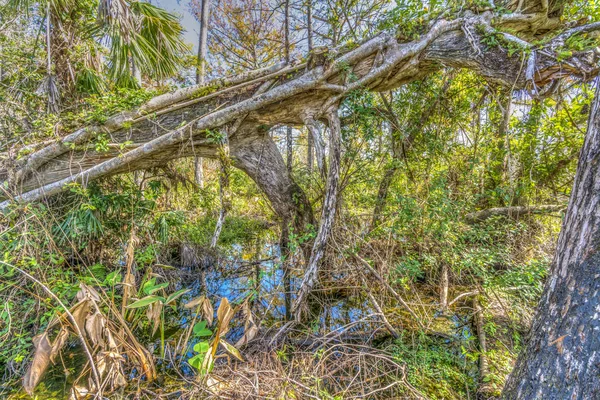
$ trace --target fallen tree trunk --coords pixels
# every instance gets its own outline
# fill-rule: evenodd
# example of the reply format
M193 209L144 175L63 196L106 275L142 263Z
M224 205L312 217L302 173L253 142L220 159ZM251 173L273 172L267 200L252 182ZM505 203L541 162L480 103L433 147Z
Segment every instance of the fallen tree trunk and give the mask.
M542 52L530 46L531 56L526 53L509 55L508 50L500 45L492 48L487 47L481 42L490 31L522 46L528 45L521 39L493 29L510 26L515 32L531 30L532 15L511 14L503 16L487 12L480 15L469 14L451 21L440 20L418 39L411 42L403 42L387 31L345 53L310 56L307 63L293 66L278 66L249 73L240 77L213 81L206 85L182 89L153 99L135 111L123 113L108 120L104 125L85 127L22 159L5 166L0 176L9 190L8 197L18 201L35 201L62 191L72 182L84 183L92 179L161 165L175 158L196 156L216 158L216 147L206 136L207 130L223 127L248 114L229 142L233 148L238 141L256 140L275 124L303 125L305 115L319 115L350 92L358 89L385 91L422 77L441 67L469 68L490 79L516 88L535 87L538 91L556 79L567 76L589 79L599 71L592 51L576 52L569 58L559 63L552 54L571 35L585 30L600 29L599 23L571 29L548 42ZM105 152L96 151L92 145L99 134L110 136L112 143L118 145ZM259 91L261 84L270 80L274 82L265 92ZM265 192L271 200L279 194ZM527 65L526 74L522 68L525 56ZM349 83L349 75L357 78Z
M471 224L484 221L495 216L505 216L513 218L518 218L522 216L533 214L544 214L561 211L564 211L566 207L563 205L541 205L537 206L520 206L506 207L492 208L468 214L465 217L466 222Z

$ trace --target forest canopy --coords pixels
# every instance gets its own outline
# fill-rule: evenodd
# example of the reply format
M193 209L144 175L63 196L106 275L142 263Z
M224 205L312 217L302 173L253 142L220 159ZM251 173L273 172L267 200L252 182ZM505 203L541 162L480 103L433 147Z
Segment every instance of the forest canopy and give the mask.
M52 399L122 398L433 399L599 399L600 264L597 258L600 209L600 88L600 5L597 1L529 0L462 1L370 0L194 0L178 3L176 15L167 3L129 0L0 0L0 318L0 397Z

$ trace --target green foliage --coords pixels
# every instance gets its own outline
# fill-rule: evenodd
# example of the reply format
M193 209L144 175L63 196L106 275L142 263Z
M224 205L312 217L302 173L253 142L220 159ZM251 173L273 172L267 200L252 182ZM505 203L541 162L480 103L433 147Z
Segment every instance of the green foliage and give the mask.
M235 245L248 245L253 243L259 237L267 233L263 222L252 218L232 215L226 219L219 240L219 245L225 249ZM208 245L213 235L217 219L211 216L205 216L192 221L188 221L181 226L181 237L189 242L203 246Z
M207 323L207 321L201 321L194 325L193 330L194 335L198 337L203 337L210 336L214 333L211 330L206 327Z
M415 333L412 337L404 333L390 348L397 360L406 365L406 375L408 382L430 399L465 399L468 395L476 392L476 379L477 367L472 363L467 363L460 347L452 344L448 344L437 338Z

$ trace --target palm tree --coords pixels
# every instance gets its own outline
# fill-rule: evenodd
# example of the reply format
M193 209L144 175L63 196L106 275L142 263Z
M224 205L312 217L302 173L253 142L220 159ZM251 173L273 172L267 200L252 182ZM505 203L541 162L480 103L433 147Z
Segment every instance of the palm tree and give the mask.
M142 76L161 81L175 74L181 66L182 54L189 51L181 36L183 29L175 16L156 6L144 1L122 0L101 0L97 6L82 0L9 0L2 12L20 13L29 17L29 21L39 24L39 31L45 33L46 61L46 76L38 92L47 95L49 112L58 112L60 92L70 86L86 93L101 91L106 80L118 87L140 87ZM83 44L88 50L84 61L75 59L70 49ZM105 52L102 47L108 48L107 56L101 57Z

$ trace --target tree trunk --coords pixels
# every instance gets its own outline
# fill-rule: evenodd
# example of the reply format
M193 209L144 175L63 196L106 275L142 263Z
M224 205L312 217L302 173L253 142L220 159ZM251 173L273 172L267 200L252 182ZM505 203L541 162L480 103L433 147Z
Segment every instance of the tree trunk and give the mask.
M307 167L309 174L312 174L313 166L313 137L310 130L308 128L307 130Z
M215 249L219 238L228 212L231 206L231 201L229 193L229 171L230 161L228 137L228 134L225 130L222 141L217 149L220 169L219 174L219 188L220 210L219 215L213 235L210 246L211 249Z
M440 308L445 312L448 307L448 301L449 279L449 270L448 266L446 262L442 262L440 273Z
M306 3L307 30L307 40L308 54L311 54L313 47L313 41L312 18L312 6L311 1L313 0L308 0ZM311 130L307 128L307 166L309 174L312 173L313 167L313 152L314 154L313 145L314 139Z
M233 165L248 174L268 197L272 206L281 219L291 221L296 232L302 233L307 226L315 224L311 206L305 194L288 173L284 160L277 146L269 136L267 132L258 132L241 138L241 134L237 133L235 137L237 140L230 139L230 153Z
M284 295L285 315L285 320L289 322L292 318L291 280L290 273L290 264L289 259L290 255L289 246L289 220L284 220L281 225L280 249L281 259L281 265L283 272Z
M290 173L292 172L293 162L293 146L292 127L288 126L286 128L286 164L287 168Z
M487 357L487 341L484 328L485 324L483 310L480 305L477 295L473 300L473 306L475 313L474 315L476 332L479 344L479 381L478 394L477 398L484 400L490 398L492 389L489 384L488 380L489 376L489 365Z
M207 37L210 8L210 0L202 0L201 7L200 22L200 26L197 57L196 80L196 84L205 84L206 68L207 46Z
M320 132L320 128L318 124L312 117L307 117L304 121L309 133L309 137L311 137L314 145L315 154L318 168L322 178L325 178L327 175L325 160L325 145Z
M335 218L336 206L338 200L341 154L341 128L337 109L329 112L327 117L329 122L330 134L329 170L327 177L327 183L325 196L322 207L320 226L312 249L303 280L300 286L293 308L296 321L301 321L305 313L305 303L317 280L319 267L322 260L332 231Z
M599 85L589 119L587 135L581 152L571 196L559 238L556 253L538 310L533 322L527 344L504 388L503 398L524 400L533 399L600 399L600 386L598 382L600 375L600 308L599 304L600 280L600 89Z
M203 162L203 158L201 157L196 157L194 161L194 169L195 181L196 183L200 188L204 188L204 175Z
M504 216L512 218L518 218L526 215L541 214L545 214L562 211L566 208L564 205L539 205L537 206L524 206L504 207L492 208L470 213L465 215L465 221L470 224L478 223L495 216Z
M206 70L207 42L207 36L210 4L210 0L202 0L200 20L200 27L197 58L196 79L196 84L204 84L205 80ZM195 183L202 188L204 187L203 160L202 157L195 157Z

